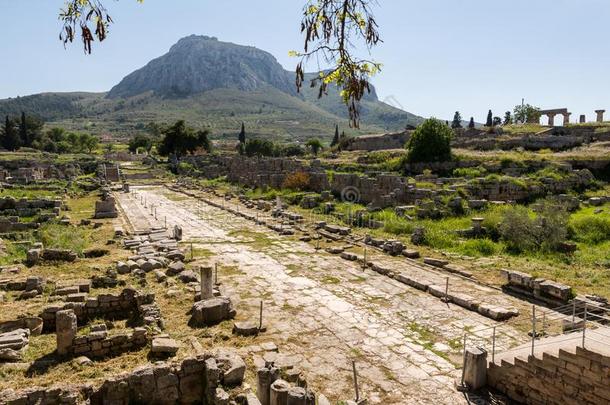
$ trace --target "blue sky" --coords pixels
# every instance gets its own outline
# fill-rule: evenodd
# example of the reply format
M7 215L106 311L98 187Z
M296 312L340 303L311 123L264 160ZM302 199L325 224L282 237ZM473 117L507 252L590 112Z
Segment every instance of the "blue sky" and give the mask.
M576 120L580 113L593 120L595 108L610 108L610 0L380 0L375 10L384 43L374 50L371 57L385 65L383 71L374 81L382 100L392 96L404 109L423 116L435 116L449 119L457 109L465 119L473 116L483 122L489 108L498 116L520 102L523 96L528 102L543 108L568 107ZM102 45L96 44L92 56L83 55L81 44L74 44L65 51L58 38L60 26L56 16L62 0L0 0L0 98L50 91L106 91L127 74L167 51L179 38L192 34L216 36L221 40L256 46L272 53L286 69L293 69L297 61L288 56L288 50L301 50L302 38L299 31L301 11L304 0L244 0L220 1L198 0L146 0L140 5L134 0L105 0L115 21L108 38Z

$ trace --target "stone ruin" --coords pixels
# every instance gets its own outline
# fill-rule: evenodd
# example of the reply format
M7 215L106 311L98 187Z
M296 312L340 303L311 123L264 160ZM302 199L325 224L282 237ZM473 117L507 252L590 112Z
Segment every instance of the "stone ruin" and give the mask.
M231 298L214 294L213 279L213 274L212 267L206 266L201 266L200 271L201 277L200 300L195 303L191 310L191 318L188 324L193 327L202 327L215 325L225 320L233 319L237 313L233 308Z
M46 307L39 316L43 321L43 332L48 333L55 331L56 327L56 313L60 311L69 310L73 311L80 325L85 325L92 320L97 319L115 320L120 319L139 319L144 324L161 330L163 326L163 321L154 301L154 294L143 294L132 288L126 288L119 294L101 294L95 297L89 297L84 293L74 293L70 302L56 304Z
M544 302L551 307L559 307L569 302L575 297L571 287L563 284L541 278L536 278L527 273L516 271L503 269L501 272L507 283L503 286L503 290L512 292L530 297Z
M56 326L57 354L61 356L85 356L89 358L96 359L116 356L129 351L137 350L145 346L148 342L146 328L142 327L137 327L131 332L126 332L114 335L109 338L106 324L91 325L89 334L82 336L77 336L77 318L73 309L67 309L56 312Z
M188 358L176 363L160 363L140 367L131 372L122 374L108 379L99 385L80 385L46 388L29 388L18 392L10 389L0 392L0 404L20 404L31 405L43 403L49 405L87 403L93 405L101 405L114 404L118 405L156 403L170 403L216 405L229 405L231 397L227 391L242 385L246 369L246 365L240 357L231 352L220 351L216 353L208 353ZM239 404L261 405L252 394L241 394ZM239 396L233 393L233 397Z
M20 291L20 295L18 297L20 300L33 298L43 293L46 282L44 278L36 276L31 276L25 279L0 279L0 290L9 291Z
M103 188L101 195L101 199L95 202L95 208L94 219L114 218L118 218L118 214L116 206L116 202L114 196L112 196L109 188Z
M446 197L460 197L458 187L465 188L469 199L495 201L523 201L538 196L544 196L548 194L564 194L573 189L587 187L595 180L592 174L588 169L574 170L568 165L560 167L565 173L561 179L546 177L534 180L526 177L514 182L512 178L500 177L482 177L468 181L458 178L434 178L431 182L448 186L441 189L429 189L410 184L407 178L395 174L375 173L364 175L353 173L334 173L330 178L319 161L315 160L308 164L294 159L231 157L227 156L211 157L192 157L187 160L195 165L209 178L213 175L226 175L228 181L255 187L282 188L287 177L296 172L305 173L309 180L308 188L316 193L328 192L334 196L344 198L347 190L356 190L348 201L372 205L381 208L406 204L414 204L418 201L440 199ZM311 208L317 200L311 196L306 199L305 205ZM455 167L456 163L448 162L442 164ZM206 170L209 166L216 167L211 173Z

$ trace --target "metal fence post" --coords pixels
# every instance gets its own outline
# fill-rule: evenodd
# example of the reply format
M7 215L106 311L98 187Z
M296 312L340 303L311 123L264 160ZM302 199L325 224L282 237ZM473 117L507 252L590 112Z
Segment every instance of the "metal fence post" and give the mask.
M536 309L535 305L533 305L532 312L532 333L531 352L532 357L534 354L535 345L536 331L536 317L535 312L536 314Z
M492 363L496 362L495 361L495 355L496 337L496 326L494 326L493 329L492 346Z
M461 386L464 386L465 370L466 350L466 338L467 334L465 333L464 332L463 341L463 363L462 367Z
M585 348L586 331L587 323L587 303L585 303L584 312L583 330L582 337L582 347Z
M575 320L576 308L576 304L575 300L573 300L572 304L572 327L574 327Z

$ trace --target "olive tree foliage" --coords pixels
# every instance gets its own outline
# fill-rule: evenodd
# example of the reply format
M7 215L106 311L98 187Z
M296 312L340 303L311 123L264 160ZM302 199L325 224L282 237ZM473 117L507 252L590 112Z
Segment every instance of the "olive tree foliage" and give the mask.
M80 37L83 43L84 51L89 54L92 52L92 44L96 39L101 42L107 37L108 29L113 20L106 9L102 0L66 0L64 8L60 9L59 18L63 25L59 38L65 45L69 42L73 42L76 37ZM142 4L144 0L135 0Z
M381 64L368 59L356 56L355 52L357 45L363 45L369 50L381 41L378 26L371 10L371 5L377 4L376 0L309 0L304 9L301 30L305 38L303 52L290 52L301 59L296 68L296 85L298 90L303 86L305 79L304 63L313 57L324 62L331 67L320 72L310 83L311 87L318 87L318 97L326 96L329 85L335 85L341 89L340 95L348 108L351 126L359 127L359 102L365 94L370 91L370 77L380 71Z

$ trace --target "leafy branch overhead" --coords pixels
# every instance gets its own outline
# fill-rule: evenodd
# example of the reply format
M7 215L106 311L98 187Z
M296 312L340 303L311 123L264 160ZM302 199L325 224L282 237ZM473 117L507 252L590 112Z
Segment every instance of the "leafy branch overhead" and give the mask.
M90 54L92 50L92 44L96 38L100 42L106 39L109 25L114 21L108 13L101 0L67 0L64 7L60 11L59 17L63 24L59 37L65 46L68 42L72 43L77 36L81 37L85 52ZM144 0L135 0L142 4Z
M381 41L378 30L378 26L371 11L371 6L377 0L309 0L304 8L301 30L305 38L303 52L290 51L290 55L302 58L296 68L296 85L299 90L305 82L304 63L314 56L318 62L331 67L321 71L318 76L311 80L311 87L319 87L318 97L326 96L328 86L333 84L340 88L343 101L348 107L351 125L359 127L359 102L366 92L370 92L370 77L376 74L381 68L381 64L355 55L356 47L365 47L368 51ZM104 0L66 0L65 6L60 12L59 17L63 24L60 37L64 44L72 43L77 36L82 39L85 52L91 54L92 44L96 39L101 42L107 37L108 29L113 20L104 6ZM141 4L144 0L136 0Z
M312 79L310 85L319 88L319 98L326 94L328 85L333 84L341 88L341 95L349 111L351 123L354 127L359 127L359 111L358 104L366 92L370 92L370 86L369 79L381 69L380 64L367 59L362 59L355 56L354 51L357 45L364 45L369 50L381 41L378 30L378 26L371 11L370 5L375 0L310 0L305 7L301 30L305 37L304 52L291 52L291 56L302 57L296 68L296 85L299 90L305 82L304 62L315 56L319 63L321 57L324 63L333 67L320 72L318 77Z

